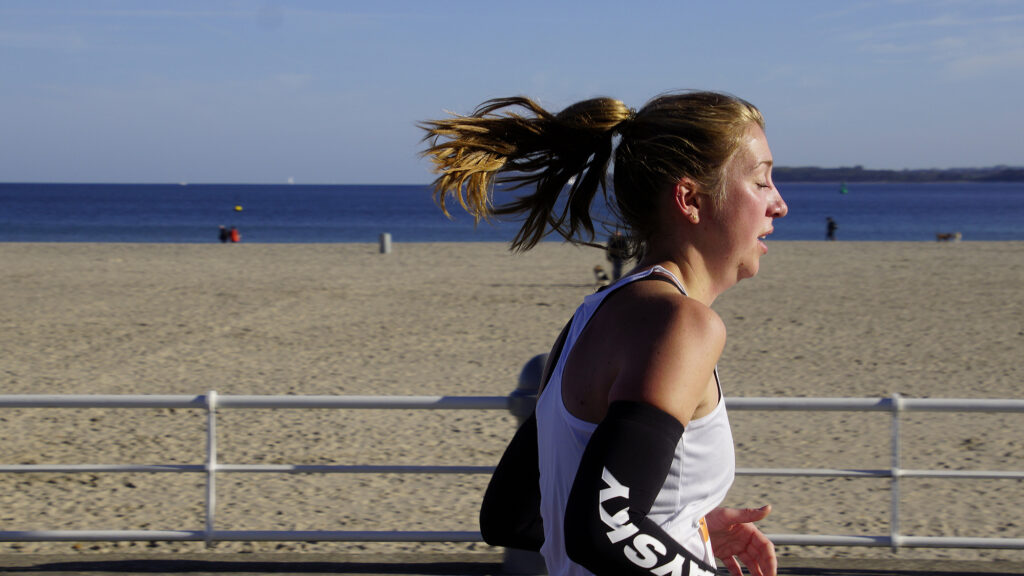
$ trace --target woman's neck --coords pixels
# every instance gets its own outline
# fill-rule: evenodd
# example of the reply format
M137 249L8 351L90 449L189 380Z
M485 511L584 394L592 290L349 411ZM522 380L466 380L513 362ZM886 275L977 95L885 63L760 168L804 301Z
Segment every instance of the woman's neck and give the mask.
M645 269L658 265L666 269L678 278L683 285L688 296L710 307L714 301L725 289L715 282L713 276L706 266L704 261L696 251L690 250L682 250L677 254L650 252L637 265L638 270Z

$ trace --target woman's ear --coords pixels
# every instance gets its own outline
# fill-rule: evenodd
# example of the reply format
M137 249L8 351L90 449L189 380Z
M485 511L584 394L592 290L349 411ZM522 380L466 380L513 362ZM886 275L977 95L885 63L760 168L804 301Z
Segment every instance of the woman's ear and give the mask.
M702 195L698 190L698 184L689 178L682 178L677 183L675 187L674 202L676 209L681 216L694 224L698 223L700 218L700 206L703 200Z

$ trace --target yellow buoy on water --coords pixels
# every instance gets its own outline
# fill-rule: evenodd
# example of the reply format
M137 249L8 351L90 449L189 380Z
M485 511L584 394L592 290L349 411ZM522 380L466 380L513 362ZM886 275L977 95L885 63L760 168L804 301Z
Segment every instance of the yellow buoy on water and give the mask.
M241 212L243 209L244 208L240 205L236 205L233 209L237 212Z

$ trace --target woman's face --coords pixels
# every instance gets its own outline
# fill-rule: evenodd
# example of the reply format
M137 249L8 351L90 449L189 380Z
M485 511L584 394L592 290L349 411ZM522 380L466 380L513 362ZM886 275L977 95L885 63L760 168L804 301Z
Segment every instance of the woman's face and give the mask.
M754 123L747 130L737 153L730 159L725 168L724 201L720 207L712 206L709 211L708 225L714 250L720 258L715 259L720 263L719 272L726 276L722 279L731 284L745 278L753 277L758 271L760 257L768 252L764 239L773 232L773 219L785 216L788 208L772 181L771 174L773 159L763 130Z

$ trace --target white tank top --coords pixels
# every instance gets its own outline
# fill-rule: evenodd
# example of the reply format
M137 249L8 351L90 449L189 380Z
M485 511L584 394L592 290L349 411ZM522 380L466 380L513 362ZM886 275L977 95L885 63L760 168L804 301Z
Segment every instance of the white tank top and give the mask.
M584 568L568 559L564 547L563 525L566 503L584 450L596 426L570 414L562 402L561 378L568 353L603 300L618 287L657 273L666 276L685 294L683 286L667 269L656 267L624 277L606 290L587 296L573 317L567 337L548 384L538 401L536 412L538 431L541 503L545 540L541 551L551 576L579 576L592 574ZM710 545L701 534L700 524L703 517L721 503L733 482L735 469L733 440L720 384L720 401L710 414L689 422L677 446L670 470L648 516L689 551L709 564L715 565Z

